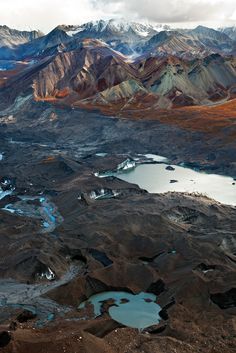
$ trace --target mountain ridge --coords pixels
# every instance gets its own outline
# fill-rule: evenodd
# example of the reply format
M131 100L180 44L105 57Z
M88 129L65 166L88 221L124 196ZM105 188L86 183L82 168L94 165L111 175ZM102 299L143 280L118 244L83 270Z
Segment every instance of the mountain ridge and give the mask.
M33 40L25 40L17 45L13 46L4 41L4 35L1 36L1 27L0 30L0 59L17 60L23 60L32 57L34 58L42 54L42 50L47 49L56 45L60 45L77 39L82 40L87 38L103 40L107 44L113 49L121 52L126 55L141 55L155 51L156 54L163 55L162 53L193 57L199 55L203 56L216 52L225 55L234 55L236 48L236 38L232 39L228 34L221 30L217 30L202 26L199 26L194 29L173 29L167 26L163 25L144 24L136 22L121 22L114 20L88 22L81 25L59 25L45 35L41 33L35 32ZM155 49L155 38L162 36L166 35L166 40L165 47ZM22 36L24 32L19 32Z
M115 105L126 108L128 100L133 105L139 106L142 100L150 103L150 107L173 108L181 106L204 105L219 103L231 99L233 90L236 84L235 42L226 34L210 28L199 26L192 30L174 30L148 25L144 26L135 22L127 23L111 20L101 21L91 22L78 26L59 25L47 34L11 48L7 47L0 48L0 54L7 60L7 55L11 52L10 59L16 61L17 65L13 70L0 71L0 94L6 102L10 101L20 95L30 92L37 101L44 100L63 103L69 105L77 104L100 106L108 105L116 109ZM138 34L141 30L145 32L145 36Z

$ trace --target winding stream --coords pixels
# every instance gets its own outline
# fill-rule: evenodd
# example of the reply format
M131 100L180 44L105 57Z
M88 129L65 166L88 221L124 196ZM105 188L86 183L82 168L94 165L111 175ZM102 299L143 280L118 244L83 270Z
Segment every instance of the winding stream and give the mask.
M20 200L12 204L9 204L4 207L3 210L12 214L15 214L20 216L31 217L36 219L40 219L42 223L42 232L45 233L53 232L57 225L61 224L63 222L63 218L57 210L56 206L45 196L18 196ZM31 202L36 200L35 204ZM1 198L1 193L0 196Z

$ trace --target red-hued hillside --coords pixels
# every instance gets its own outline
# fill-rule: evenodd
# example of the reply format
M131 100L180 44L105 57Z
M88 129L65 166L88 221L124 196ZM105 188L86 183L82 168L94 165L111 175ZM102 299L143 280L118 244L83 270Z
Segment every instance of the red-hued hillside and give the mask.
M30 65L6 81L2 90L5 99L13 99L17 96L31 91L37 101L42 100L59 101L65 104L81 105L90 107L107 106L122 109L129 107L141 107L144 97L149 103L149 108L173 108L186 106L209 105L217 103L222 103L230 99L236 85L235 58L225 58L216 53L202 59L186 60L172 56L166 57L148 56L132 61L120 53L109 48L105 43L98 40L85 39L81 41L76 41L65 46L63 51L59 50L45 57L34 64Z

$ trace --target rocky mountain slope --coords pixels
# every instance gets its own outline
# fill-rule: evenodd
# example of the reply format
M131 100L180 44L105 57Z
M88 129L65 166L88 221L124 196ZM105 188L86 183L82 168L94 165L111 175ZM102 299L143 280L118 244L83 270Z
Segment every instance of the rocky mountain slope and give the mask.
M184 57L203 57L212 53L219 53L223 55L228 55L235 52L235 38L232 34L233 28L223 29L219 31L202 26L199 26L193 30L181 29L174 30L167 26L146 24L138 23L134 22L128 23L123 20L116 20L112 19L107 21L102 20L88 23L81 25L60 25L44 36L39 31L27 32L23 32L12 30L3 25L0 32L0 42L1 46L0 55L0 59L16 59L20 60L35 57L33 58L41 57L46 49L58 45L60 46L76 39L82 40L89 38L102 40L108 44L112 49L117 50L126 55L139 55L154 52L160 55L176 55Z
M57 45L47 51L47 56L33 65L27 67L5 81L0 93L7 100L13 100L19 95L23 95L27 92L31 92L37 100L49 100L71 105L81 104L91 106L99 104L104 105L120 105L121 108L137 99L141 104L144 97L148 97L150 108L156 104L163 108L193 105L212 104L229 99L236 84L236 77L235 62L233 58L225 58L215 53L202 59L188 60L171 56L167 57L142 57L132 61L120 53L113 50L106 44L98 40L85 39L81 41L77 39L64 45L63 50L58 49Z
M0 48L3 47L12 47L29 42L34 40L44 35L41 31L35 31L37 30L31 31L21 31L14 29L12 29L5 25L1 26L0 27Z
M236 189L236 60L234 56L234 40L226 34L200 26L193 30L173 30L134 23L129 24L112 21L99 21L79 26L58 26L48 34L32 40L28 37L19 44L0 48L0 281L0 351L4 353L74 353L78 352L91 353L234 353L236 348L235 322L236 298L236 216L234 202L226 205L198 193L177 192L170 187L181 184L182 175L174 179L175 171L179 168L186 173L186 182L197 183L189 177L193 172L203 177L204 183L209 174L224 181L232 199ZM158 184L162 177L172 192L149 193L135 184L122 180L119 171L127 175L127 167L134 172L143 167L163 167L164 176L155 175ZM138 317L134 326L112 318L110 310L117 310L118 306L124 310L124 316L132 319L135 310ZM143 325L142 321L151 315L149 310L141 314L142 305L160 306L153 325ZM99 310L87 301L89 297L109 291L110 299L99 303ZM142 291L148 295L136 311L126 296L136 297ZM217 191L220 195L225 193L220 182ZM115 301L113 292L121 294L119 302Z
M224 33L230 37L231 39L235 41L236 39L236 26L231 26L233 27L223 27L218 29L220 32Z
M0 48L0 58L4 59L4 71L0 71L0 94L2 98L2 105L12 103L17 96L32 93L36 100L49 100L69 105L80 105L87 108L106 106L122 109L129 106L142 108L148 106L163 109L183 106L220 104L234 97L236 81L235 59L233 54L235 50L235 42L224 32L200 26L192 30L173 30L157 26L122 22L112 20L91 22L80 26L59 26L43 37L39 32L32 33L12 32L12 37L15 33L15 43L22 36L23 43L12 46L5 46ZM130 57L124 49L125 47L136 53L136 57Z
M23 47L24 49L24 44L32 42L33 42L44 35L41 31L21 31L14 29L12 29L7 26L3 25L4 26L0 26L0 60L5 60L20 59L20 55L18 53L17 55L18 49L18 48Z

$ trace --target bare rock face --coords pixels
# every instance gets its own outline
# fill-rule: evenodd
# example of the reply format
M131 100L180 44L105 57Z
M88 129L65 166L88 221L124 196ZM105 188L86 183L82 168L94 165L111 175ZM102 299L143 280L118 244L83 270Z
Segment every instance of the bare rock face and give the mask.
M14 29L8 28L10 27L3 25L5 26L0 26L0 47L9 47L9 48L32 41L43 36L43 35L44 34L39 31L21 31Z
M92 96L97 92L105 90L133 77L134 71L131 67L122 60L122 56L111 51L102 42L90 40L92 41L84 41L82 47L72 51L59 54L43 70L39 72L37 77L34 80L34 93L36 98L62 98L67 96L73 91L77 93L77 100Z
M160 96L172 102L174 106L186 106L190 105L201 104L211 98L213 93L218 92L224 100L227 96L228 89L236 83L236 75L233 63L218 56L211 56L203 62L199 60L192 62L186 62L180 59L175 61L166 59L145 60L146 62L138 62L134 64L129 64L120 56L111 51L100 43L92 42L93 48L89 48L85 42L83 49L57 55L55 59L40 72L34 80L34 94L37 99L53 99L64 98L70 96L74 100L71 95L75 91L77 95L77 102L81 101L86 98L90 100L81 104L94 105L123 104L138 95L136 94L147 96L151 94L156 94L156 104ZM142 66L142 71L138 68Z
M3 82L2 99L15 101L16 97L33 91L35 100L62 103L68 106L79 106L91 109L95 108L115 110L131 110L149 109L156 110L197 105L211 105L217 103L223 103L232 98L233 90L236 83L236 76L234 58L225 57L217 53L206 52L204 57L196 57L193 61L182 57L173 56L164 49L165 55L157 55L147 54L132 61L124 55L112 49L108 44L97 39L88 39L68 36L66 31L62 28L58 27L46 36L37 39L35 43L30 43L28 47L17 47L21 52L28 51L28 56L33 56L34 50L40 53L34 65L24 65L15 70L15 75L5 72ZM175 40L176 34L172 34Z

